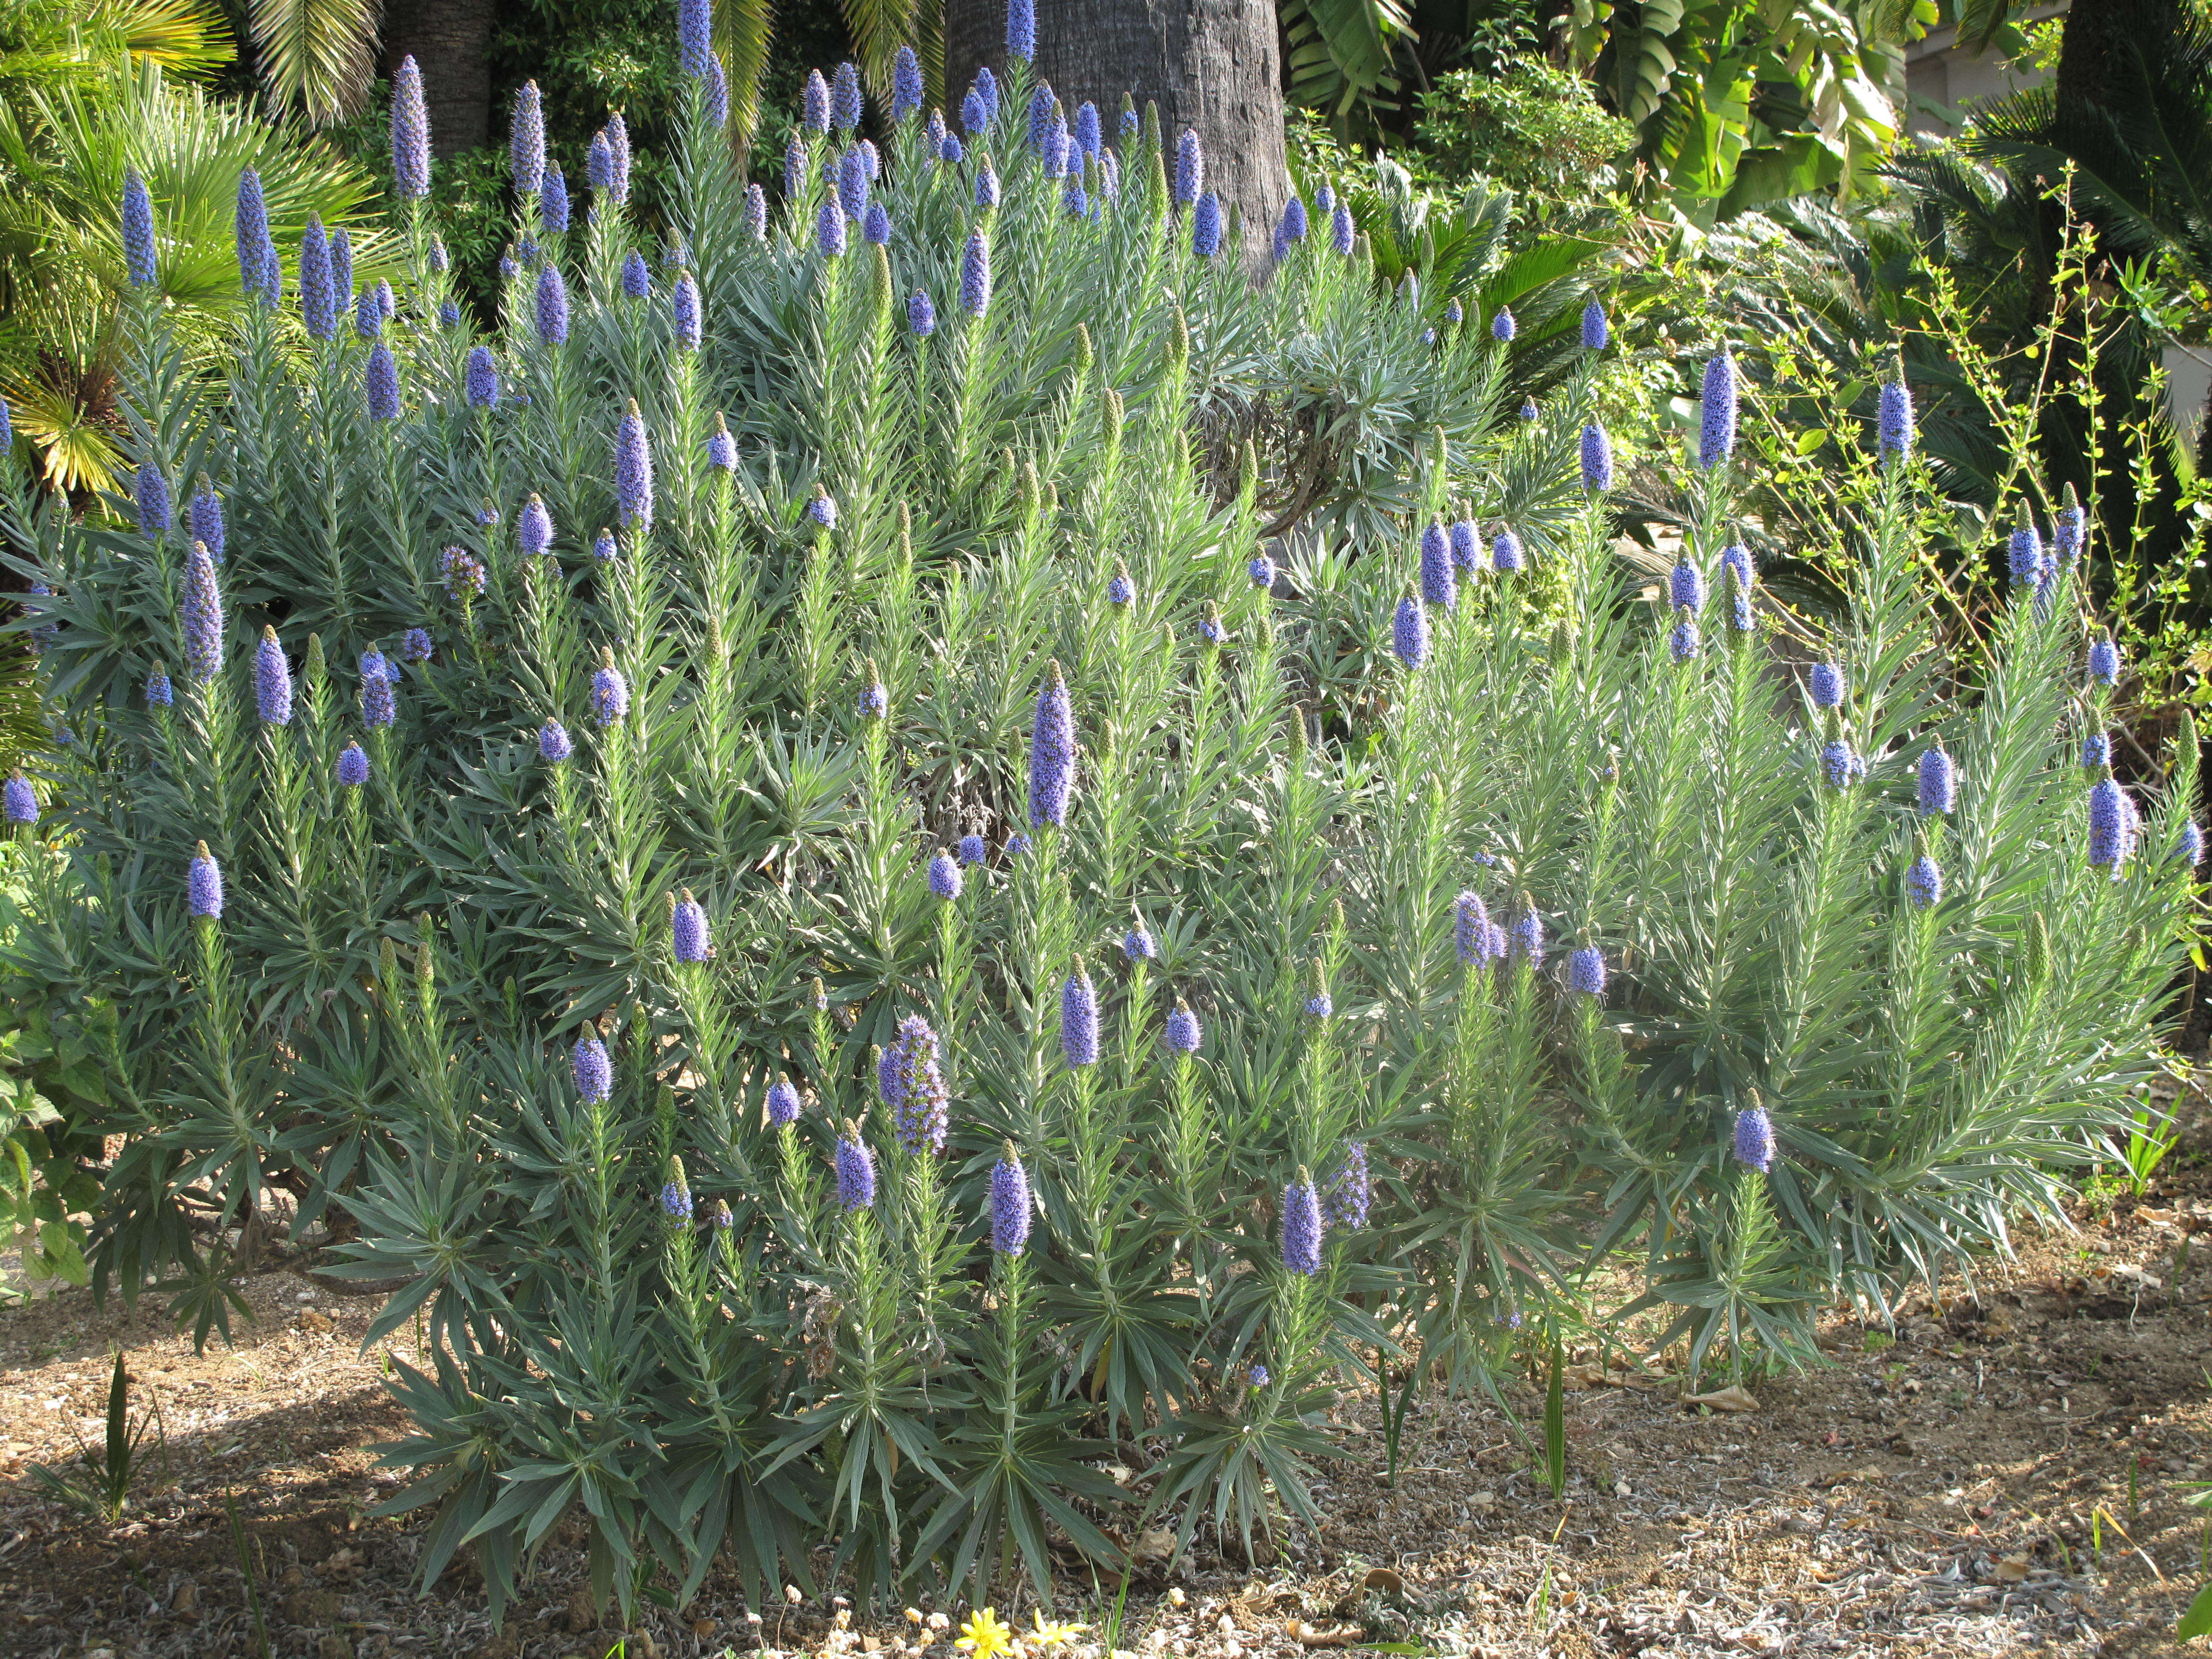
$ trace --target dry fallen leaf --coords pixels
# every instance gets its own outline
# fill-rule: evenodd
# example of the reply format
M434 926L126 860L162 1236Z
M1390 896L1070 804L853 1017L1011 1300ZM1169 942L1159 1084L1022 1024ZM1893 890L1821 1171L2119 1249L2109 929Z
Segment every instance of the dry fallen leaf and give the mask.
M1730 1385L1725 1388L1703 1394L1686 1396L1685 1405L1705 1406L1715 1410L1733 1413L1748 1413L1759 1410L1759 1401L1741 1385Z
M1378 1566L1369 1570L1363 1581L1363 1588L1393 1596L1402 1595L1404 1588L1402 1578L1397 1572L1389 1568Z
M1286 1622L1286 1632L1292 1639L1305 1648L1349 1646L1360 1632L1356 1627L1333 1626L1318 1627L1301 1620L1293 1619Z
M1991 1577L1999 1583L2017 1583L2024 1581L2028 1572L2028 1558L2024 1554L2002 1558L1995 1563L1991 1570Z

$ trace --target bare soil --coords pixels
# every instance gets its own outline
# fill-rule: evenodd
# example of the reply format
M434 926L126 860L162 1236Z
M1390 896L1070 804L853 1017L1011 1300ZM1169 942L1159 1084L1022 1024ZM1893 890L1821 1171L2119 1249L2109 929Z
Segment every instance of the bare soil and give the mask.
M1244 1659L1381 1642L1443 1655L1831 1654L2148 1653L2172 1650L2175 1620L2205 1577L2206 1514L2189 1501L2212 1468L2212 1236L2185 1254L2184 1238L2212 1232L2212 1172L2191 1158L2136 1200L2085 1207L2079 1233L2024 1239L2017 1260L1910 1306L1892 1331L1838 1315L1823 1325L1824 1369L1752 1383L1753 1410L1685 1405L1679 1381L1583 1362L1566 1397L1571 1484L1562 1503L1545 1492L1515 1426L1488 1401L1416 1401L1397 1484L1386 1486L1380 1414L1371 1397L1344 1402L1350 1457L1320 1473L1328 1522L1317 1535L1286 1531L1260 1565L1202 1552L1174 1569L1142 1556L1116 1645L1140 1655ZM456 1655L487 1659L600 1659L626 1638L592 1609L576 1538L558 1534L500 1631L491 1627L479 1578L464 1559L425 1594L413 1573L427 1516L368 1516L399 1482L374 1470L372 1446L404 1429L382 1385L386 1352L413 1360L409 1336L362 1351L374 1302L338 1298L288 1272L247 1284L258 1322L198 1355L154 1308L99 1310L76 1291L0 1312L0 1654L80 1659L258 1654L261 1649L226 1504L234 1504L271 1654L328 1659ZM809 1602L748 1613L733 1583L714 1579L682 1614L650 1607L627 1636L626 1659L752 1650L956 1658L927 1601L919 1624ZM165 1448L149 1455L169 1483L106 1526L39 1497L27 1466L63 1463L100 1437L112 1354L125 1352L136 1407L158 1403ZM1101 1613L1087 1578L1060 1612L1095 1625ZM1523 1382L1509 1398L1523 1424L1540 1422L1540 1394Z

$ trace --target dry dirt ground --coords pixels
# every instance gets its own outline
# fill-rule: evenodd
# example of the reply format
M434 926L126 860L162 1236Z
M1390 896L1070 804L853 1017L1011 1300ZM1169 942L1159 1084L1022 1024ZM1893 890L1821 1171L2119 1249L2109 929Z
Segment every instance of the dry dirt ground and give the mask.
M1837 1316L1823 1328L1827 1368L1753 1384L1754 1411L1686 1407L1675 1383L1583 1365L1566 1399L1572 1483L1562 1504L1541 1490L1507 1418L1486 1401L1418 1401L1407 1426L1407 1469L1389 1489L1374 1401L1346 1402L1352 1456L1321 1474L1328 1523L1255 1565L1203 1553L1165 1576L1157 1560L1139 1566L1117 1644L1145 1658L1258 1659L1338 1644L1404 1644L1398 1653L1526 1655L2136 1653L2170 1650L2176 1617L2205 1577L2206 1516L2189 1499L2212 1471L2212 1173L2193 1167L2065 1236L2026 1240L2019 1261L1911 1307L1891 1333ZM471 1569L459 1565L426 1596L412 1580L424 1515L376 1519L365 1512L398 1483L374 1471L370 1446L403 1428L381 1386L386 1350L360 1351L370 1310L280 1273L249 1285L258 1324L198 1356L152 1311L97 1310L77 1291L0 1314L0 1653L78 1659L261 1652L226 1503L234 1504L271 1655L556 1659L720 1655L727 1649L956 1659L928 1602L921 1624L802 1602L750 1618L732 1584L713 1581L682 1616L653 1608L626 1637L592 1612L574 1539L559 1536L498 1632ZM113 1352L122 1349L137 1404L159 1402L169 1484L107 1527L40 1498L27 1471L98 1440ZM1540 1422L1540 1398L1525 1388L1512 1401L1525 1422ZM1097 1621L1087 1583L1061 1616Z

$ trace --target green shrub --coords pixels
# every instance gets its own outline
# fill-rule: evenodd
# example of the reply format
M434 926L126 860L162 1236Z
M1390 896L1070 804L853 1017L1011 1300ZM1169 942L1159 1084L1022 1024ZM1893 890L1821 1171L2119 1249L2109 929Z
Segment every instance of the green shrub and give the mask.
M1954 664L1933 623L1914 532L1924 476L1899 456L1832 476L1824 532L1852 550L1849 612L1805 673L1796 623L1723 577L1746 477L1709 403L1706 468L1683 471L1682 611L1652 604L1613 550L1610 480L1586 470L1609 356L1577 349L1524 420L1529 341L1566 352L1587 291L1518 269L1514 346L1443 283L1385 288L1319 233L1286 247L1266 284L1195 255L1153 131L1126 137L1118 197L1086 166L1079 214L1016 125L948 166L908 122L884 147L890 240L823 250L823 140L757 240L722 142L693 96L670 200L705 320L692 345L659 258L650 298L621 291L633 226L612 210L541 243L487 341L437 319L450 290L410 213L411 275L384 342L303 338L291 313L252 307L220 387L193 386L151 307L132 316L131 448L149 474L215 479L228 504L228 562L216 568L167 520L6 514L18 560L51 583L46 692L76 735L52 808L70 856L38 862L10 959L56 1008L109 1006L127 1146L109 1173L93 1266L129 1295L155 1274L204 1335L272 1221L348 1218L342 1273L401 1281L371 1340L419 1319L428 1358L398 1375L429 1577L472 1540L498 1610L554 1524L581 1514L602 1597L684 1600L726 1552L757 1595L814 1578L817 1546L872 1595L1026 1571L1047 1595L1057 1544L1112 1565L1109 1533L1158 1516L1234 1549L1284 1512L1310 1522L1337 1388L1391 1358L1474 1381L1521 1341L1547 1352L1607 1255L1640 1256L1649 1293L1617 1315L1698 1370L1808 1356L1810 1307L1839 1293L1875 1303L2061 1210L2059 1170L2129 1114L2189 927L2193 745L2142 799L2076 764L2110 690L2084 679L2082 599L2071 566L2033 564L1981 657ZM1915 769L1939 738L1960 769L1955 810L1916 811ZM1005 174L1000 205L973 206L983 148ZM480 344L503 376L495 404L469 393Z

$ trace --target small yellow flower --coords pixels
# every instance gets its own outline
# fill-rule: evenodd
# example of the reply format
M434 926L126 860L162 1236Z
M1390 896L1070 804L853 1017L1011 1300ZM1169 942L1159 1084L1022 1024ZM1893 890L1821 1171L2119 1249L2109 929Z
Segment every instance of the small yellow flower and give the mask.
M972 1656L972 1659L995 1659L999 1656L1011 1653L1013 1648L1012 1633L1000 1620L994 1610L987 1607L980 1609L961 1627L961 1634L954 1644L957 1649Z
M1047 1647L1064 1645L1090 1627L1086 1625L1048 1622L1039 1608L1034 1613L1035 1626L1030 1634L1040 1645Z

